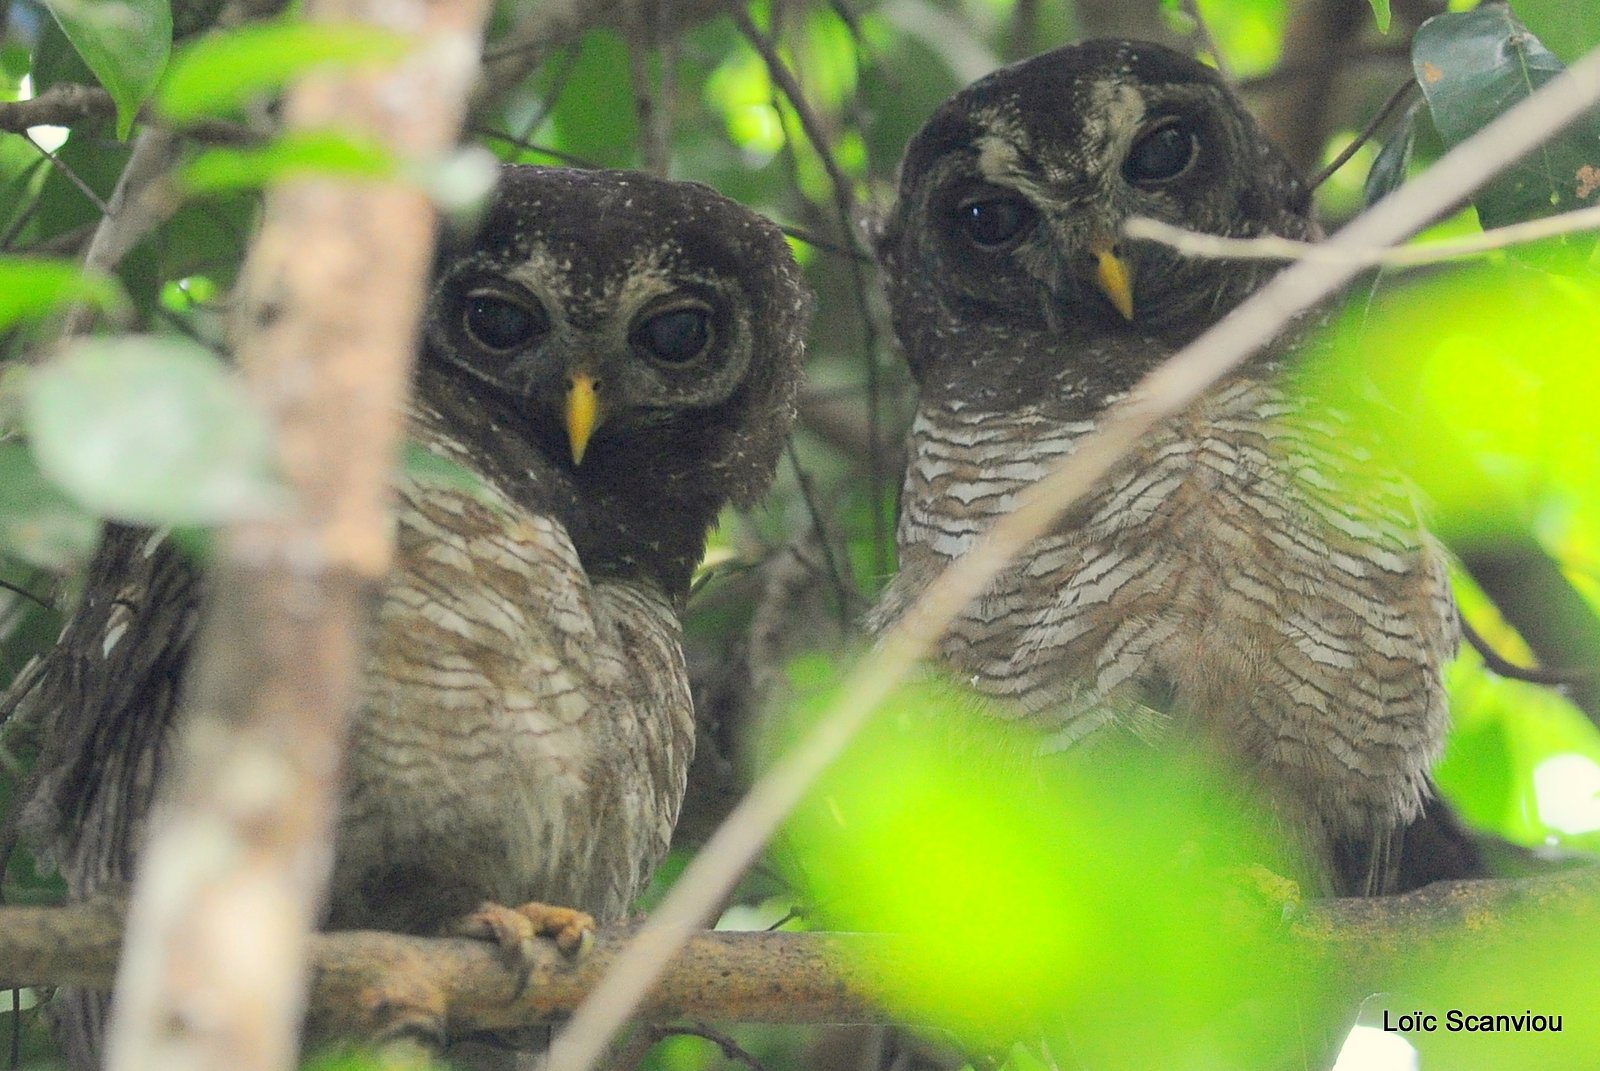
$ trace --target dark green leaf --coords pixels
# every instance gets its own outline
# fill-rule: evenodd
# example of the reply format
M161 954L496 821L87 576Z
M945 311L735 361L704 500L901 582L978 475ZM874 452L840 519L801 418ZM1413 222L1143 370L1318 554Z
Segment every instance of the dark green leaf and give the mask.
M172 41L172 21L169 0L45 0L75 49L117 104L117 137L126 139L139 110L151 94L165 69Z
M19 441L0 442L0 550L34 566L57 571L67 571L86 562L94 550L99 536L99 520L76 505L41 475L27 446Z
M1447 145L1457 145L1561 72L1564 67L1504 5L1490 4L1470 12L1448 14L1431 19L1418 30L1413 45L1413 64L1439 133ZM1563 212L1596 203L1600 188L1600 121L1589 116L1512 167L1502 177L1481 189L1474 200L1483 226L1489 228Z
M1369 207L1400 186L1405 180L1411 160L1416 138L1416 122L1420 102L1414 102L1405 112L1375 160L1365 181L1364 202Z
M229 112L260 94L275 90L310 68L370 61L393 62L405 53L411 44L405 37L376 27L356 24L340 25L280 22L243 27L200 39L177 53L154 101L157 108L167 118L179 124Z
M0 256L0 331L23 319L40 317L68 303L83 302L105 309L113 309L125 304L125 299L116 283L105 278L87 275L72 261Z
M398 169L393 155L380 144L331 131L321 131L287 136L259 149L214 149L201 154L180 173L180 181L192 193L212 194L260 187L286 178L312 174L379 179L392 177Z
M85 507L104 516L143 524L211 524L268 511L282 503L282 492L269 477L273 447L268 426L231 372L207 350L180 338L130 337L86 339L47 365L32 371L23 387L25 426L41 471Z

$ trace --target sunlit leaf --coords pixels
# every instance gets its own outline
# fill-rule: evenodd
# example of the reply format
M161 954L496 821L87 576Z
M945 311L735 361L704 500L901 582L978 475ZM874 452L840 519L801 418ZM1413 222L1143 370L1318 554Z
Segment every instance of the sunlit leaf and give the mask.
M18 441L0 442L0 551L38 567L58 571L67 571L86 562L95 549L101 527L98 519L77 506L41 475L26 445Z
M1600 522L1600 428L1592 418L1593 399L1600 395L1600 363L1593 360L1594 340L1600 336L1600 282L1589 276L1570 278L1511 264L1476 267L1388 294L1374 309L1356 308L1342 325L1332 379L1314 389L1330 390L1328 405L1353 413L1380 434L1391 453L1390 463L1418 483L1435 508L1435 527L1448 541L1464 543L1528 533L1542 512L1559 508L1590 526Z
M156 108L168 119L181 125L208 116L225 114L261 94L277 89L308 70L325 66L364 63L391 63L403 56L413 43L403 36L372 25L287 21L245 26L197 39L176 54L154 100Z
M397 160L385 147L368 140L331 131L318 131L287 135L260 149L213 149L199 155L180 172L180 181L191 193L210 194L253 188L295 177L310 175L376 179L390 178L398 172Z
M1438 130L1447 146L1460 143L1560 73L1564 67L1503 4L1487 4L1473 11L1447 14L1430 19L1418 30L1413 43L1413 64ZM1500 178L1482 188L1473 200L1486 229L1600 202L1600 121L1590 115L1509 168Z
M1279 929L1282 907L1243 891L1235 865L1263 861L1281 873L1289 867L1260 822L1242 811L1235 792L1194 758L1112 743L1063 756L1040 755L1038 737L972 710L972 702L942 683L930 682L901 690L838 766L820 782L788 828L797 878L827 927L905 934L915 966L892 977L880 999L901 1016L957 1031L965 1041L987 1047L1064 1031L1087 1067L1270 1066L1286 1040L1268 1026L1312 993L1313 964L1304 949L1290 949ZM1111 1009L1139 1007L1137 1030Z
M1438 1016L1435 1028L1405 1035L1422 1052L1421 1067L1460 1071L1564 1071L1593 1065L1593 1054L1600 1049L1600 988L1592 983L1594 963L1600 962L1600 930L1593 911L1545 903L1542 889L1533 886L1525 902L1496 917L1485 936L1472 926L1464 927L1450 943L1436 942L1403 958L1408 979L1374 999L1396 1024L1400 1015L1417 1011ZM1523 1017L1521 1030L1513 1017Z
M1573 63L1586 52L1600 43L1600 4L1570 0L1516 0L1515 9L1519 18L1565 63Z
M31 371L23 387L25 427L41 472L89 511L121 520L148 524L211 524L271 510L282 504L282 491L270 478L272 447L269 428L232 373L215 356L185 339L141 337L84 339L46 365Z
M156 86L166 66L172 40L172 20L169 0L46 0L51 11L75 49L116 103L118 138L127 138L138 112Z
M70 303L83 302L102 309L115 309L125 305L125 299L116 283L107 278L86 274L78 264L70 261L0 256L0 331L21 320L39 317Z

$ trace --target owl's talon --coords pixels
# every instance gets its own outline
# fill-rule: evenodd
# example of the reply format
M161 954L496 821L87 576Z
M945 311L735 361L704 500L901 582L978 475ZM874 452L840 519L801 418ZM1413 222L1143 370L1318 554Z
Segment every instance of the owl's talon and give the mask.
M553 939L563 954L574 959L581 958L592 946L596 922L590 915L572 908L533 902L513 908L490 901L462 920L453 930L458 935L493 941L515 961L530 969L536 955L536 942L540 937Z

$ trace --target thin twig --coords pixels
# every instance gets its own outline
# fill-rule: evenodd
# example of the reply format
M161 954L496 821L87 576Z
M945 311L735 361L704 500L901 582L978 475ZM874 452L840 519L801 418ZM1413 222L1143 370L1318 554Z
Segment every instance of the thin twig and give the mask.
M822 125L792 74L775 49L742 8L736 6L729 11L737 27L762 57L771 78L789 101L829 177L841 229L854 249L857 241L853 185L841 170ZM865 275L853 257L848 263L863 330L863 351L865 370L865 399L868 409L868 485L873 529L874 567L879 574L887 572L889 531L881 507L884 497L884 475L882 469L882 440L880 422L881 383L877 365L877 329L872 319Z
M874 264L873 258L856 249L846 247L819 237L814 233L803 228L789 225L780 225L780 230L787 236L803 242L820 250L834 255L851 258L862 264Z
M1020 495L1016 509L996 522L974 547L937 577L846 681L835 706L801 743L760 779L703 847L603 981L575 1013L553 1049L547 1071L589 1071L676 954L728 892L821 773L835 761L869 717L926 654L948 626L1024 548L1049 529L1059 515L1092 488L1155 424L1182 411L1213 383L1276 336L1291 319L1349 282L1359 269L1346 264L1307 261L1292 265L1194 342L1146 376L1056 468ZM1364 249L1397 243L1473 192L1600 101L1600 52L1598 48L1446 155L1435 167L1361 214L1329 241L1336 247Z
M1410 100L1419 89L1415 79L1408 79L1397 88L1351 142L1328 164L1309 180L1309 188L1316 189L1348 162L1394 112Z
M1480 255L1543 239L1600 229L1600 204L1552 216L1509 225L1462 238L1408 246L1356 248L1336 247L1330 243L1309 243L1275 236L1241 239L1194 232L1146 217L1128 219L1123 230L1128 237L1159 242L1191 257L1213 259L1307 261L1355 268L1420 266Z
M1519 666L1502 656L1458 608L1457 614L1462 635L1483 660L1486 668L1500 677L1548 686L1557 686L1588 681L1600 674L1600 669L1591 668L1559 669Z
M1197 0L1181 0L1180 5L1183 12L1194 22L1196 32L1203 46L1212 56L1218 72L1224 81L1231 86L1235 84L1235 79L1223 52L1204 17L1199 10Z
M477 136L499 141L512 145L524 151L547 156L569 166L593 170L603 166L597 162L552 148L506 132L479 126L470 128L469 132Z
M786 453L795 473L801 496L812 522L813 531L818 542L827 572L837 596L842 629L848 631L854 601L852 588L848 584L833 549L833 543L824 520L822 512L816 500L815 493L809 474L804 470L791 438L785 445Z

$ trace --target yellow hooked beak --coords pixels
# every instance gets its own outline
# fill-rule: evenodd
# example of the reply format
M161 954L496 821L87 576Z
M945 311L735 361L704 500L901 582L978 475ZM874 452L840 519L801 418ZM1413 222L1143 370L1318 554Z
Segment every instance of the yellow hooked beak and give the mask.
M600 406L593 377L585 373L577 373L570 377L565 404L565 421L574 465L581 464L589 441L599 421Z
M1113 252L1113 245L1108 241L1102 241L1090 246L1097 260L1096 283L1118 312L1127 320L1131 322L1133 318L1133 277L1127 263Z

